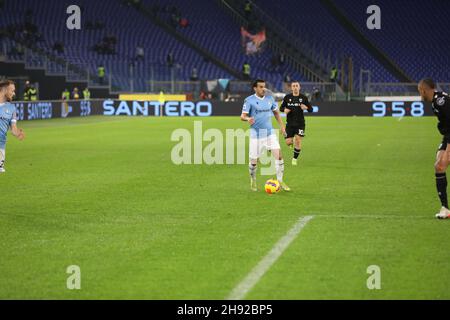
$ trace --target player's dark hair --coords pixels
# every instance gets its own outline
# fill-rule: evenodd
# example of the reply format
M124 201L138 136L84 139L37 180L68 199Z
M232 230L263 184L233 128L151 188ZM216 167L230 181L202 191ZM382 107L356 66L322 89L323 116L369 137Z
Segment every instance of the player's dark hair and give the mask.
M420 81L421 84L424 84L431 89L435 89L436 87L434 80L430 78L425 78Z
M295 83L299 83L300 86L300 82L297 80L293 80L290 82L290 86L291 85Z
M0 80L0 89L4 89L2 88L7 87L10 85L16 84L13 82L15 81L9 80Z
M257 87L258 83L265 83L265 80L261 79L258 79L254 80L252 84L252 88L253 88Z

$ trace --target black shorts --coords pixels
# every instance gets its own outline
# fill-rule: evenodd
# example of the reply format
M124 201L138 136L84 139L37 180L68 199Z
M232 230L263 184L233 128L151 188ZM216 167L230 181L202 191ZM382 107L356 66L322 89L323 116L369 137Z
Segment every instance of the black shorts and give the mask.
M305 137L305 125L303 124L304 125L299 125L293 126L287 125L286 128L286 137L284 138L291 138L297 135L301 137Z
M445 136L443 136L443 139L441 143L438 148L438 151L445 150L446 150L447 146L447 144L450 144L450 138L449 138Z

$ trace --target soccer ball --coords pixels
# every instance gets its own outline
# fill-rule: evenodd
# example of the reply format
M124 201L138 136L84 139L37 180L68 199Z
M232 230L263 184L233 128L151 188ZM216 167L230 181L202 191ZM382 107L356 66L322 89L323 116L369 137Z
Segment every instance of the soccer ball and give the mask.
M274 194L279 192L281 188L279 181L278 181L274 179L270 179L266 181L265 185L265 189L266 193L270 194Z

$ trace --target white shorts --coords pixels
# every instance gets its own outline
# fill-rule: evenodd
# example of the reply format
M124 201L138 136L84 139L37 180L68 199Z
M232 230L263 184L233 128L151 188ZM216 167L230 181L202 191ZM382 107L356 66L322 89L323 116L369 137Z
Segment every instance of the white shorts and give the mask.
M249 155L250 159L256 159L260 157L266 149L267 150L273 150L280 149L280 145L276 134L271 134L270 136L262 137L263 138L250 137Z

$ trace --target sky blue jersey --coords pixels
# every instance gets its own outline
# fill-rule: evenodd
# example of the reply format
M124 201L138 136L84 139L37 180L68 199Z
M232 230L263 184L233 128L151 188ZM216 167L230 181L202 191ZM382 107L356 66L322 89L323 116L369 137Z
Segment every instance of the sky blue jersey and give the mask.
M6 102L8 103L1 103L0 106L0 145L2 141L3 142L6 142L7 133L12 124L16 121L16 110L14 105L10 103Z
M245 99L242 111L244 113L248 113L249 116L254 118L255 122L251 127L251 137L255 137L260 138L265 137L274 133L272 122L273 111L278 110L278 105L275 101L273 97L269 96L264 96L262 99L255 94L250 96Z

